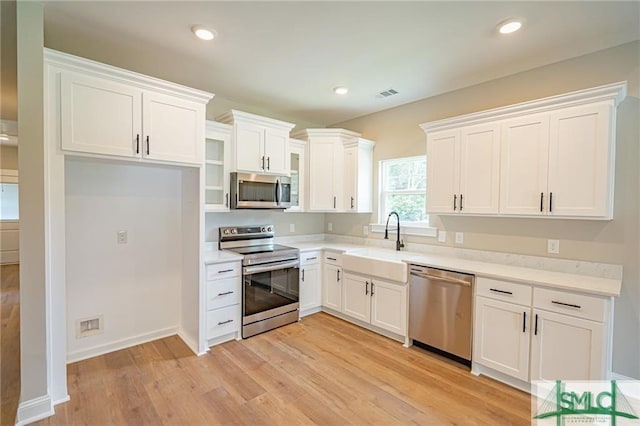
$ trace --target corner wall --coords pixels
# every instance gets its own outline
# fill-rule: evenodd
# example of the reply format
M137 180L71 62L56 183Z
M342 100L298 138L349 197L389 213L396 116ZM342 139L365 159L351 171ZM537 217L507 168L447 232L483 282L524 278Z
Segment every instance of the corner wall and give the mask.
M20 244L20 301L21 395L17 418L19 424L35 421L53 413L49 387L51 380L50 343L47 335L50 307L47 295L45 220L45 166L43 80L43 4L19 0L17 7L18 122L18 132L20 136L20 154L19 158L20 184L19 190L21 223Z
M546 239L560 239L560 258L620 264L624 266L622 293L616 301L614 332L614 372L640 380L640 274L638 238L640 226L640 173L639 127L640 105L640 42L633 42L616 47L459 90L341 123L332 126L360 132L366 137L377 142L374 154L374 206L377 206L377 162L384 159L426 154L426 136L417 125L426 122L564 93L624 80L628 81L628 98L618 107L614 221L529 219L446 216L430 216L431 226L446 230L448 243L443 244L453 246L453 232L464 232L464 248L542 256L552 256L546 253ZM345 215L327 214L324 222L332 222L335 234L362 236L362 225L377 222L377 211L370 215ZM408 236L405 241L442 245L434 239ZM372 234L372 238L381 238L380 234Z

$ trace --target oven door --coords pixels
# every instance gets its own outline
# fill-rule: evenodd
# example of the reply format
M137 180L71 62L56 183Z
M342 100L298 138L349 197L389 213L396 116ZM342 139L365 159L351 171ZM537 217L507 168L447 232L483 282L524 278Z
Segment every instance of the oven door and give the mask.
M245 325L268 318L297 310L299 305L299 260L264 265L248 266L243 268L243 325Z

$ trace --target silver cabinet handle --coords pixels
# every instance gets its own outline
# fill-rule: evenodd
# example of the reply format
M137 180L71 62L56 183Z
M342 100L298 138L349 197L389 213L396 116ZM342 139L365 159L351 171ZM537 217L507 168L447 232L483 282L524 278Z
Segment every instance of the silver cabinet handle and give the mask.
M301 279L303 283L305 280L305 271L306 270L302 269L302 275Z
M228 207L229 207L229 193L226 193L225 196L225 206Z
M305 259L307 260L314 260L318 258L314 256L315 257L309 257Z
M368 281L364 282L366 283L365 291L365 295L368 295L369 293L369 283Z
M371 296L374 296L375 292L374 294L374 283L372 280L371 285Z
M336 261L338 259L335 258L327 257L328 260Z
M340 282L340 270L338 269L336 270L337 274L337 282Z
M219 322L218 321L218 325L222 325L230 323L234 321L233 319L230 319L225 321Z
M498 289L490 288L489 290L493 292L495 292L505 294L511 295L513 294L512 292Z
M270 157L267 157L267 170L270 170Z
M354 198L352 195L351 200L351 209L355 208L354 207Z
M223 296L227 295L232 294L235 292L233 291L226 291L228 292L218 293L218 296Z
M220 273L218 274L223 273L231 272L234 270L232 269L226 269L224 270L220 270L216 273Z

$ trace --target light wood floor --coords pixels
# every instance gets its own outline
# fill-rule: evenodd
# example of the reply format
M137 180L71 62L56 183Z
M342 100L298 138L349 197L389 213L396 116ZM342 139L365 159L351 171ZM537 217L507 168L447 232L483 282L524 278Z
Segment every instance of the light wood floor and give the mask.
M68 365L68 382L71 401L57 406L55 415L40 423L55 425L104 425L109 424L150 425L173 424L177 425L224 424L277 425L317 424L323 425L367 424L474 425L530 425L530 399L528 395L486 378L473 376L467 370L416 348L407 349L395 342L320 312L301 321L246 340L229 342L211 349L210 353L198 358L175 336Z
M19 265L1 265L0 270L0 292L1 296L0 313L0 425L14 425L20 390L20 354L19 331Z

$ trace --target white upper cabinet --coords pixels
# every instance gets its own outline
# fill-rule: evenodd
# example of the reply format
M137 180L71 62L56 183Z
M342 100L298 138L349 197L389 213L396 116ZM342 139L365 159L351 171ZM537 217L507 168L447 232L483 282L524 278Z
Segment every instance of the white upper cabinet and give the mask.
M191 163L202 163L205 115L202 105L159 93L145 92L143 96L143 123L144 147L142 151L143 157L158 160Z
M307 129L295 134L296 138L308 141L308 153L307 164L308 176L307 189L308 211L345 212L372 212L373 149L376 143L360 138L360 134L342 129Z
M60 77L61 86L60 97L62 150L130 157L140 156L142 129L142 90L137 88L100 78L91 77L77 73L64 71Z
M216 211L229 211L229 195L230 185L229 176L230 156L231 126L225 124L207 120L205 134L205 182L204 186L205 192L205 211L211 212Z
M459 178L460 134L458 130L448 130L437 132L427 134L427 212L432 213L448 213L457 211L458 207L459 183Z
M614 109L610 102L563 109L550 114L550 124L548 189L549 193L548 213L560 216L591 216L610 217L613 194L614 145L610 142L614 139L614 130L611 118Z
M81 153L123 157L200 165L203 161L204 144L205 106L213 95L99 63L46 49L45 56L50 83L59 88L52 91L50 96L59 97L59 102L52 102L47 105L56 105L60 112L54 115L59 118L61 149Z
M289 132L296 125L264 117L235 110L231 110L227 113L216 118L216 120L233 126L232 148L232 171L284 175L289 175Z
M427 211L431 213L455 213L494 214L498 212L499 168L500 155L499 138L499 127L494 124L483 124L429 134L427 140Z
M345 145L344 150L344 187L343 202L344 210L348 212L367 213L372 212L373 204L373 189L372 185L373 167L373 149L376 143L359 137L356 141Z
M460 196L458 210L461 213L486 214L498 213L499 199L500 129L495 123L478 125L461 128L460 159Z
M291 191L291 207L285 211L297 211L301 212L306 210L305 199L307 174L306 171L306 159L307 155L306 150L306 142L294 139L289 140L290 165Z
M505 121L502 125L500 189L500 212L506 214L538 215L544 211L547 188L549 133L549 118L547 114L532 114L532 115Z
M615 107L626 97L626 82L609 85L420 125L427 134L427 211L431 213L450 214L455 213L605 219L613 218L613 184L615 168Z

